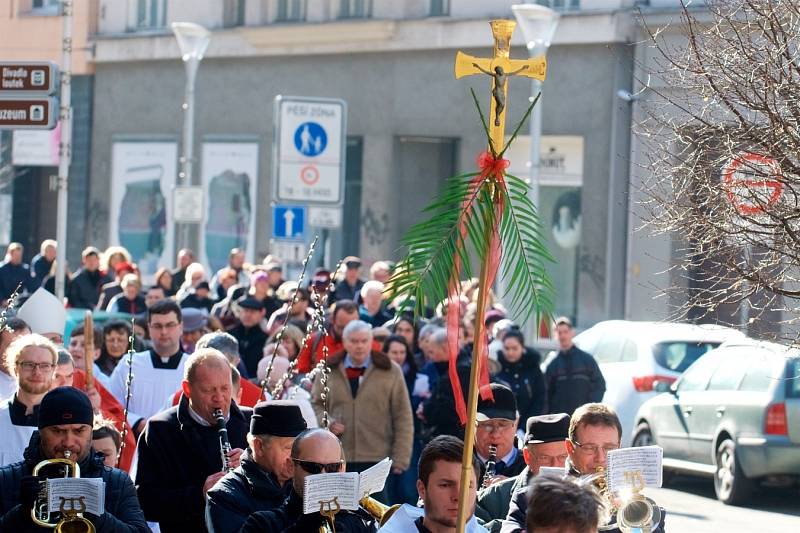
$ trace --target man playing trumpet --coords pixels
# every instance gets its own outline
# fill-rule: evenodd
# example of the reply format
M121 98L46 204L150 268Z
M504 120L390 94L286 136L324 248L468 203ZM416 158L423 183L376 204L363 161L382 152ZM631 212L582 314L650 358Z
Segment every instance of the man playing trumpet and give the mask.
M124 471L104 466L102 455L95 452L92 446L93 409L89 398L81 391L72 387L59 387L47 393L39 404L38 431L33 434L22 461L0 468L0 531L22 533L53 530L34 524L31 512L37 501L44 478L33 474L34 468L43 460L69 458L78 464L82 478L102 478L105 483L105 512L99 517L84 512L84 517L92 523L98 533L149 533L132 481Z

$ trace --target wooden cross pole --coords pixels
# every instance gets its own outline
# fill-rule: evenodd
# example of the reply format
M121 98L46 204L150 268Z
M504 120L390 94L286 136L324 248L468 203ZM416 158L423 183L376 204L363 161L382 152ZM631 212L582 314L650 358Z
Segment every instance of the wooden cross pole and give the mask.
M489 151L495 158L501 152L505 144L504 133L506 112L507 82L509 76L522 76L544 80L546 69L546 61L544 56L522 60L509 59L511 37L516 24L513 20L495 20L490 22L494 41L493 58L477 58L458 51L455 64L455 77L459 79L465 76L480 74L487 75L492 78L491 103L489 119ZM472 476L472 461L476 428L476 420L478 397L478 381L481 363L480 355L473 349L468 399L464 447L460 485L458 518L456 532L463 533L474 505L474 501L468 501ZM479 339L484 333L484 321L487 296L490 289L488 285L488 254L485 254L486 259L482 262L479 281L477 309L474 338ZM487 225L485 242L489 242L489 236L494 228ZM495 193L491 196L497 201Z

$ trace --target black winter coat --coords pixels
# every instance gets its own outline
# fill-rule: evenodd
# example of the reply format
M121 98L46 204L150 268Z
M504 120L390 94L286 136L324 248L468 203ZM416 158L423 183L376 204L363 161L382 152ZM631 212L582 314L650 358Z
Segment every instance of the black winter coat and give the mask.
M529 417L543 414L545 399L545 384L544 377L540 369L540 355L536 350L526 347L519 361L512 363L507 361L502 350L498 352L498 362L501 367L499 371L492 380L506 385L515 393L519 415L519 429L526 431L526 422Z
M248 328L241 324L239 324L227 332L236 338L239 344L239 353L247 371L247 377L256 377L258 365L263 356L263 349L268 339L267 335L258 325Z
M238 533L250 514L259 511L266 511L281 506L288 496L291 489L291 482L281 487L274 476L264 470L256 463L248 448L242 456L241 465L221 479L207 494L206 513L206 527L210 533Z
M316 533L323 522L323 518L319 513L303 514L303 499L292 490L289 496L281 506L270 511L256 512L249 517L240 531L244 533ZM335 515L335 529L337 533L372 533L378 530L374 519L366 512L360 509L356 511L341 511Z
M431 392L431 396L423 402L423 410L424 420L422 426L422 440L425 442L438 435L451 435L464 439L464 428L461 424L455 409L455 399L448 370L450 362L438 362L433 364L439 373L438 381ZM457 371L462 390L463 397L466 404L469 389L470 371L470 358L462 352L457 362Z
M161 533L180 532L205 532L205 501L202 489L208 476L221 471L222 465L218 434L214 427L200 425L189 415L188 399L182 395L179 404L150 418L138 442L137 454L136 487L142 508L148 521L159 522ZM226 425L231 448L246 448L246 440L252 409L237 406L231 401L230 416Z
M69 286L68 299L69 305L74 308L85 309L95 309L98 303L101 287L106 281L99 271L91 272L81 268L72 279Z
M576 408L587 403L602 401L606 388L605 381L596 361L592 356L573 345L569 350L560 352L548 365L545 372L547 395L547 412L572 414Z
M82 478L102 478L105 483L105 513L99 517L86 513L85 517L93 523L98 533L150 533L138 501L132 481L126 473L117 469L104 466L103 456L91 450L89 456L79 464ZM24 461L0 467L0 533L20 533L54 531L33 524L30 517L31 508L22 508L18 501L21 477L32 474L33 468L43 459L40 452L40 439L38 431L34 433L24 454Z

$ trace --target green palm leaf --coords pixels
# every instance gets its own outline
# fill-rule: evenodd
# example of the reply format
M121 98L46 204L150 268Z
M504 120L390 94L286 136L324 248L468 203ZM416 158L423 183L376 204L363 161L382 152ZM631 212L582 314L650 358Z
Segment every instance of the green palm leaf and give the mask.
M551 313L554 289L546 270L546 265L555 261L546 246L536 208L528 197L529 186L522 179L509 175L505 175L505 183L475 182L476 172L450 178L438 198L423 211L429 218L413 226L400 241L408 250L407 256L396 267L386 288L389 298L401 297L400 310L413 306L415 314L420 314L428 307L434 307L448 297L458 261L461 267L460 280L471 277L470 261L474 255L482 263L487 260L491 243L492 229L498 227L502 251L501 264L503 280L507 283L507 289L503 297L507 299L511 311L523 322L533 314L537 320ZM538 96L529 107L523 119L515 129L509 142L500 153L501 158L538 100ZM498 221L495 209L495 198L503 202L503 208ZM485 119L473 93L484 130L488 134ZM490 150L494 153L496 148L490 143ZM461 223L465 231L462 236Z

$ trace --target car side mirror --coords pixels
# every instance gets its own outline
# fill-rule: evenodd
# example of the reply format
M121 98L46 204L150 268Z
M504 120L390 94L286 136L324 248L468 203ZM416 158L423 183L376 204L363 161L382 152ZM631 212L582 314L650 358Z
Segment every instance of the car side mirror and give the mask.
M653 388L655 392L662 393L669 392L674 394L675 390L672 386L672 384L666 381L660 380L655 380L653 384Z

